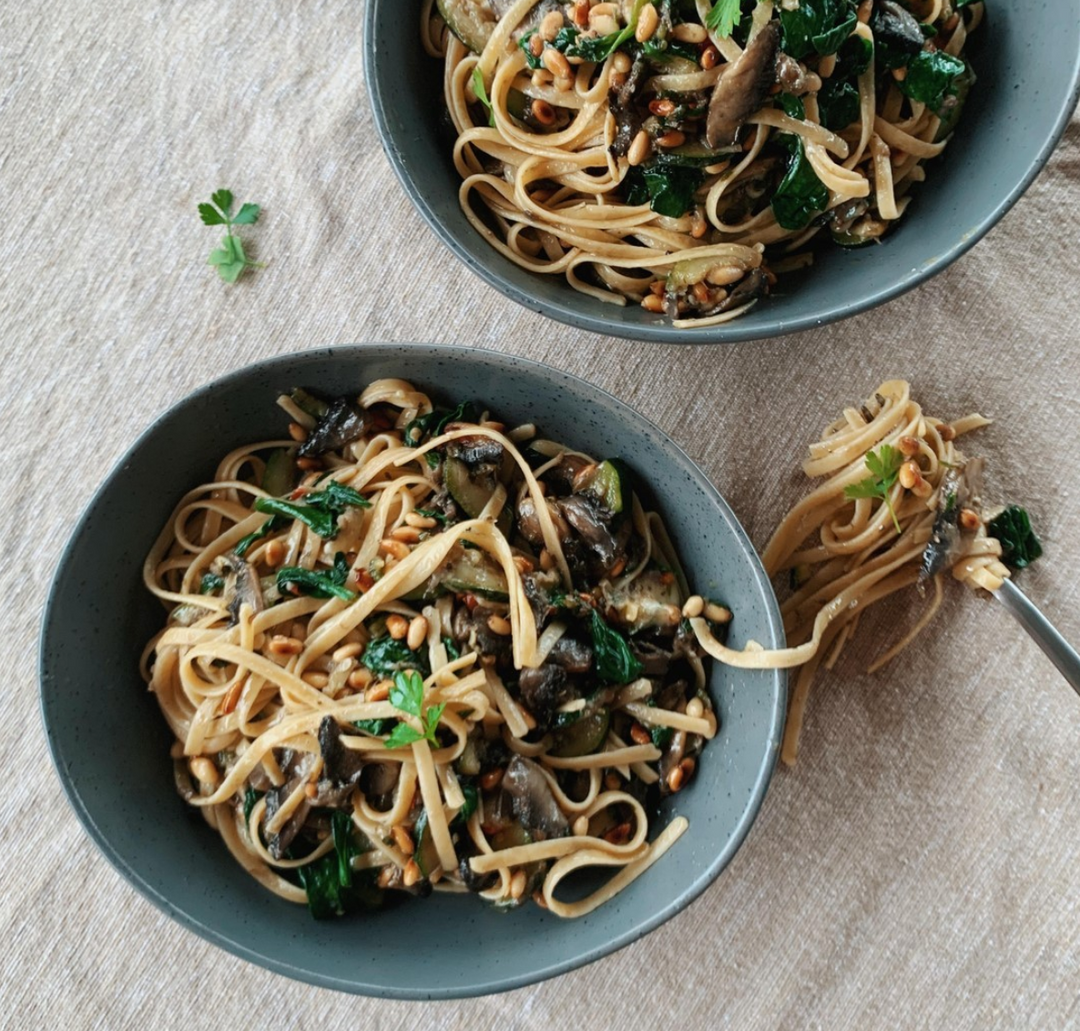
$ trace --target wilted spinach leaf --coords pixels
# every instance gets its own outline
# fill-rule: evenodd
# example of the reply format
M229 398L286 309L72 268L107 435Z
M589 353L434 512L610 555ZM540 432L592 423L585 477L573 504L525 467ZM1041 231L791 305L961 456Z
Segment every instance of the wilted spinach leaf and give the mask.
M1009 506L989 523L988 533L1002 544L1002 560L1007 564L1019 569L1025 568L1042 555L1041 543L1033 531L1028 513L1021 506Z
M900 91L913 100L926 104L933 111L938 110L956 79L967 71L965 62L942 51L928 51L922 50L907 64L907 75L897 83Z
M779 13L783 34L783 51L792 57L800 59L814 53L825 55L835 53L851 34L857 22L856 3L852 0L801 0L798 7L791 10L781 7Z
M639 661L633 654L626 639L618 632L609 627L596 610L592 610L590 627L593 643L595 667L599 678L606 683L623 684L628 683L640 676L643 668Z

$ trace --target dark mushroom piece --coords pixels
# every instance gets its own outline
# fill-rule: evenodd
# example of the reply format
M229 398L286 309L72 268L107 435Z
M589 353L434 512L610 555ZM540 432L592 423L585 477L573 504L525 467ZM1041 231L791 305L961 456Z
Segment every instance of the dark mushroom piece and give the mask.
M911 57L920 52L926 43L919 21L900 4L891 0L879 0L871 15L870 26L874 36L875 48L875 59L880 67L890 68L907 64Z
M224 579L222 597L230 614L229 626L235 625L238 621L241 605L248 604L254 612L262 611L265 606L259 579L250 565L232 550L216 557L210 566L210 572Z
M931 538L924 551L919 583L924 583L938 573L954 564L959 556L962 544L962 531L958 521L963 508L980 508L983 479L984 461L980 458L971 460L959 467L946 470L939 489L937 509L938 513L933 526Z
M706 126L706 143L714 150L734 144L739 130L748 118L762 106L776 80L776 66L780 40L779 24L774 21L762 29L741 55L723 74L714 89L709 107Z
M281 764L283 772L287 774L287 779L284 785L269 792L265 795L266 805L265 821L271 820L284 801L288 798L308 779L316 761L316 755L304 752L300 758L290 751L286 762ZM305 797L297 807L293 814L277 834L271 835L267 843L268 850L275 859L283 859L290 845L306 822L311 809L311 800Z
M769 284L767 275L759 267L750 271L732 289L726 298L711 310L708 314L717 314L735 309L743 306L759 299L767 294Z
M562 667L550 663L546 663L538 668L526 668L521 671L518 685L521 698L529 710L541 725L546 725L558 707L575 698L578 693Z
M370 413L344 398L336 398L330 405L325 415L321 417L298 451L300 457L317 457L331 450L337 450L368 434L373 427L374 420Z
M477 650L484 658L493 658L496 664L505 666L512 661L512 640L510 636L495 633L489 626L489 618L498 614L495 610L478 603L471 612L465 604L458 606L453 616L451 628L457 644L467 650Z
M339 807L347 801L355 785L359 783L365 764L360 753L347 747L341 742L342 730L335 718L326 715L320 724L318 738L323 759L323 774L317 785L317 795L313 802L320 806Z
M544 540L532 495L526 492L520 500L517 507L518 527L522 535L529 543L539 547L544 546ZM550 514L554 523L557 536L564 542L570 539L571 535L569 526L555 502L545 499Z
M558 504L566 520L585 544L596 554L606 569L612 567L625 549L621 548L595 503L587 496L578 494L559 501Z
M548 662L560 667L569 673L580 674L586 673L592 668L594 656L591 645L568 634L564 634L552 648L548 656Z
M570 832L569 823L559 807L548 781L537 764L531 760L515 755L507 766L502 782L503 789L510 796L514 815L525 829L531 833L536 841L565 836Z

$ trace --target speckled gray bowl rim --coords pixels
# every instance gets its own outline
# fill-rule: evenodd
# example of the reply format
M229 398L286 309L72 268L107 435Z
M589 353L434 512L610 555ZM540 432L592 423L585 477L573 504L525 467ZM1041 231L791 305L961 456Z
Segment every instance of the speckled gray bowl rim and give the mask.
M309 984L345 992L381 997L421 1000L461 998L517 989L582 967L633 943L687 907L714 882L739 849L759 812L776 765L787 707L787 676L777 670L775 702L769 720L765 754L739 823L707 869L668 905L601 946L537 968L526 975L497 978L488 983L449 990L418 988L403 990L338 979L264 955L192 917L143 880L138 870L130 866L96 825L82 799L52 732L52 719L44 690L48 670L53 601L64 588L64 573L77 542L101 500L123 474L125 465L161 425L180 415L189 404L246 377L256 370L297 369L305 364L338 357L362 361L372 347L437 350L441 356L467 362L479 356L507 373L524 371L547 379L562 379L599 395L624 418L643 424L701 488L714 507L736 547L749 562L752 581L759 590L770 635L766 647L783 647L785 639L777 598L752 543L722 495L687 453L664 431L608 391L573 374L528 358L458 345L374 342L333 346L282 355L251 364L213 380L173 404L146 429L118 461L86 505L63 552L43 612L39 642L39 704L50 755L68 801L93 842L124 879L157 908L206 941L263 968Z
M1013 207L1042 170L1063 135L1080 98L1080 51L1076 56L1070 78L1071 83L1046 142L1035 155L1026 174L982 220L961 234L955 243L931 261L897 279L892 285L872 292L848 304L835 304L793 319L766 318L750 327L735 321L706 329L678 329L669 325L636 325L626 329L599 316L578 310L564 303L548 302L521 290L497 270L506 259L492 247L490 261L479 262L442 223L418 186L409 175L390 129L381 84L373 69L378 57L374 43L377 2L367 0L364 32L363 73L371 98L375 122L384 150L401 185L426 223L459 260L496 290L526 308L568 325L605 336L672 344L713 344L765 339L821 327L864 312L896 298L932 278L974 247Z

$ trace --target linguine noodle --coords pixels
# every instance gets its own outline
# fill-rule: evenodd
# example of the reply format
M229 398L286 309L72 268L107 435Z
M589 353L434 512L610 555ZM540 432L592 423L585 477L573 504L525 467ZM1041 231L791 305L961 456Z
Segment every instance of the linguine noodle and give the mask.
M658 515L645 511L621 462L600 462L539 436L532 425L509 430L467 404L447 413L405 380L379 380L358 397L327 402L299 390L278 400L292 419L289 436L236 448L220 461L213 479L183 496L145 561L144 582L169 610L166 625L146 647L142 670L176 739L172 752L179 791L215 827L240 865L277 896L310 905L318 917L379 903L385 892L472 891L502 907L533 899L561 917L586 914L647 869L687 828L681 817L650 837L649 813L659 796L680 790L693 776L699 751L717 728L698 645L681 620L688 587ZM556 894L563 879L584 867L612 867L615 875L591 893Z

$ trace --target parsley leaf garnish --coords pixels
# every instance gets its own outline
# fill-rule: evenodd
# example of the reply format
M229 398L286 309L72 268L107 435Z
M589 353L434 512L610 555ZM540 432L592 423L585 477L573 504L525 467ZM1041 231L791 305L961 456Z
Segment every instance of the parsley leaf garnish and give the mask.
M390 689L389 700L394 707L420 720L423 728L422 734L406 722L399 722L385 742L386 748L396 748L406 746L421 740L426 740L434 746L439 746L435 734L439 721L445 708L445 702L423 710L424 689L423 680L416 671L399 671L394 674L394 687Z
M223 239L221 248L212 252L207 263L215 266L221 279L229 283L234 283L246 267L265 267L263 263L255 262L246 257L240 238L233 233L233 226L254 224L258 219L261 206L251 203L244 203L234 217L231 213L235 201L230 190L220 189L213 194L210 203L198 204L198 212L204 224L210 226L225 225L227 234Z
M844 494L848 499L877 498L884 502L891 516L898 536L901 530L889 493L897 481L900 468L905 460L901 452L889 445L882 445L878 452L870 451L865 455L865 463L871 475L865 479L845 488Z
M707 27L722 38L728 38L741 21L741 0L717 0L708 14L706 20Z
M478 100L484 107L487 110L489 126L495 127L495 118L492 104L488 97L485 86L482 72L478 64L473 70L472 77L472 84L473 90Z

